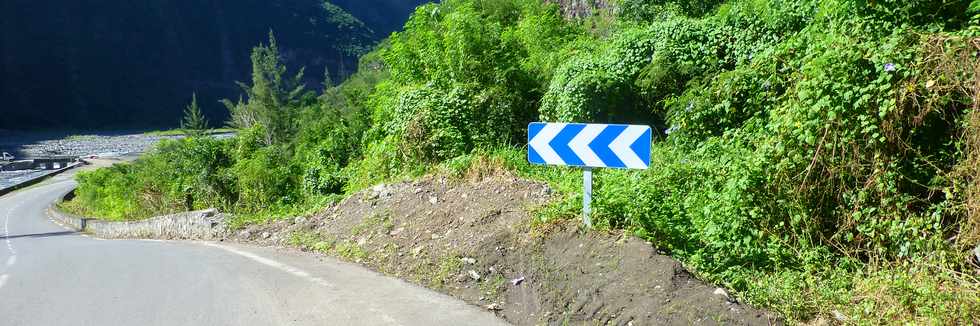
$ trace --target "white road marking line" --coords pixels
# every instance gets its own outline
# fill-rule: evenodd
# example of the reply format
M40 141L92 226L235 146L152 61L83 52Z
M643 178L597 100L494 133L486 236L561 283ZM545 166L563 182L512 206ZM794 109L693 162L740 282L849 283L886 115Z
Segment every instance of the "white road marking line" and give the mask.
M12 212L15 208L20 206L20 204L9 207L5 214L4 219L5 219L4 224L4 230L5 240L8 250L12 256L17 254L15 250L14 250L10 236L11 236L9 225L10 216ZM16 197L20 197L19 195Z
M8 269L17 263L17 252L13 245L9 224L11 215L15 210L19 210L28 200L21 200L21 199L37 191L37 189L42 189L45 187L40 187L36 188L30 188L24 192L17 193L10 197L4 198L10 202L17 202L17 204L10 207L4 215L4 219L3 228L6 245L10 255L5 263L4 269ZM10 274L0 275L0 288L6 285L10 278Z
M320 285L331 288L336 287L327 281L321 278L312 275L298 268L267 258L251 253L236 249L231 247L225 246L210 242L197 242L203 245L218 248L238 255L249 259L264 265L275 268L301 278L303 278Z

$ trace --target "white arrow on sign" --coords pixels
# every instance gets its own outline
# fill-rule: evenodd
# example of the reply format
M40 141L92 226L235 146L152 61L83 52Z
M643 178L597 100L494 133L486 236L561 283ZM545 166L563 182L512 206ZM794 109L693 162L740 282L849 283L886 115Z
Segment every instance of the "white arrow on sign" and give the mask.
M593 141L605 128L603 125L589 124L582 131L573 138L569 144L569 146L572 150L583 162L587 166L601 166L605 164L602 161L589 146Z
M538 153L547 164L559 165L563 165L564 161L560 157L551 147L549 143L566 125L562 123L553 123L545 125L543 129L529 142L529 146L536 148Z
M630 126L612 142L609 147L620 159L625 164L627 168L638 169L643 169L647 167L647 165L643 160L639 158L630 146L640 138L649 128L645 126Z

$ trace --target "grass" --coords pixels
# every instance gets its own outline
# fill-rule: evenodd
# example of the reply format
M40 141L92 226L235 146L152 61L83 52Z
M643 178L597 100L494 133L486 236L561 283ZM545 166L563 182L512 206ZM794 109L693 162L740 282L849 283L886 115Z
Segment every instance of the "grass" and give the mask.
M463 263L459 255L447 255L442 257L439 261L438 267L434 270L432 275L429 279L429 285L433 288L442 288L447 284L448 284L452 277L462 269Z
M176 136L185 136L186 134L184 130L180 129L172 129L170 130L162 130L145 132L144 135L149 136L165 137ZM236 132L236 130L231 128L220 128L216 129L211 129L207 131L207 134L212 135L216 134L231 133Z
M336 239L331 237L323 236L321 234L311 231L296 231L289 236L288 243L291 245L304 249L320 253L328 253L336 246Z
M93 135L71 135L67 137L64 140L73 142L82 141L89 141L93 140L97 138L97 136Z
M388 233L395 228L392 220L390 211L386 211L379 214L375 214L367 218L361 223L353 227L351 231L352 236L357 236L361 235L365 232L373 229L378 226L382 226L380 232Z
M346 240L338 243L334 248L334 253L339 256L348 260L356 262L360 262L370 256L369 253L359 246L355 241L350 240Z
M494 302L500 301L500 291L504 286L506 279L502 275L498 274L491 278L483 280L479 285L481 294L485 295L487 300Z
M90 210L84 205L77 201L65 201L63 202L58 202L56 205L57 208L62 211L73 215L80 216L91 216Z
M339 241L331 236L325 236L313 231L295 231L289 236L288 243L291 245L314 252L334 255L350 261L359 262L370 257L370 254L362 248L355 242L351 240L343 240Z
M232 216L228 223L230 230L239 230L249 225L256 225L263 224L280 219L288 217L305 216L310 216L321 211L325 208L334 203L338 202L347 196L336 194L312 198L302 203L286 205L279 205L261 210L261 211L249 213L238 213Z

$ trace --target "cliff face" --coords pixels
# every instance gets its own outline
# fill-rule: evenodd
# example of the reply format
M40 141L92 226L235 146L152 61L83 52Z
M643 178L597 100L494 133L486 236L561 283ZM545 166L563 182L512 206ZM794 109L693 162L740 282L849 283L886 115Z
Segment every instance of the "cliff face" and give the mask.
M233 81L247 81L250 73L249 51L252 47L267 40L269 31L275 31L287 65L294 71L305 65L308 85L319 85L325 66L333 73L335 80L353 72L358 56L393 29L402 24L418 1L397 2L393 0L337 1L338 5L316 0L156 0L134 1L107 0L58 2L25 0L4 0L0 6L0 100L0 129L163 127L174 126L192 92L197 92L212 121L222 121L224 113L215 100L223 97L238 98L239 91ZM378 13L362 21L349 12Z
M407 19L409 14L413 12L416 7L422 4L430 2L438 2L438 0L332 0L331 2L344 9L361 20L373 30L378 37L383 38L387 37L390 33L401 29Z

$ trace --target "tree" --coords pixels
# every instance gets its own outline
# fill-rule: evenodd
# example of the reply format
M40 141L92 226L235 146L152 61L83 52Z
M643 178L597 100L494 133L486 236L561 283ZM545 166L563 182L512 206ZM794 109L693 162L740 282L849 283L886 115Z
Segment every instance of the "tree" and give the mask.
M185 108L183 120L181 122L181 130L190 137L196 137L204 135L208 128L209 123L203 114L198 104L195 92L192 96L192 102Z
M325 91L335 86L329 72L329 67L325 67L324 70L324 76L322 85L324 90Z
M281 61L276 40L274 35L270 30L268 46L263 44L253 48L251 58L253 69L251 86L241 82L238 83L247 97L247 102L239 101L234 103L226 99L221 102L230 110L231 118L228 124L234 128L245 129L259 124L265 128L265 145L281 143L289 139L296 132L298 125L297 117L301 106L306 86L302 83L303 73L303 68L292 78L285 77L287 70L285 66Z

